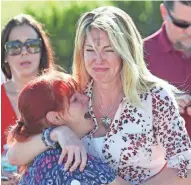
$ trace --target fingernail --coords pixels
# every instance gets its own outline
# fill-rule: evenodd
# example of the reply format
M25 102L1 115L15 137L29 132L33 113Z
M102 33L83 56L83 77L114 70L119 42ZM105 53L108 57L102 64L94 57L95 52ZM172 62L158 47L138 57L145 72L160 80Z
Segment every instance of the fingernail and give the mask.
M60 165L63 163L60 161L57 163Z

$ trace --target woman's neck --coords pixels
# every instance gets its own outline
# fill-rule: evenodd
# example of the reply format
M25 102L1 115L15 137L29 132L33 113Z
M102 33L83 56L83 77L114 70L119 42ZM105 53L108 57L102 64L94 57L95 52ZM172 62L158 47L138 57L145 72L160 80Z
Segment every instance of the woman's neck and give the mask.
M121 95L122 92L123 94L122 82L120 78L119 80L117 80L113 82L111 82L107 84L100 84L96 82L94 82L93 89L93 96L94 100L99 102L100 104L104 104L104 102L109 102L111 103L115 101L117 96Z
M12 77L11 81L10 79L11 86L9 87L12 89L9 89L16 92L20 92L28 82L36 77L37 76L33 77L35 76L31 76L29 77L22 78L16 77Z

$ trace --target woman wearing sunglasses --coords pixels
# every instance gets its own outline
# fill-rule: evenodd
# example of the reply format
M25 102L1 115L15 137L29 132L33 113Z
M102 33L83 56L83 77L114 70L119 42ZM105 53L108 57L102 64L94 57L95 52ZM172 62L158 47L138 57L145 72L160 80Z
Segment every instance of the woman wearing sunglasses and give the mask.
M48 38L41 24L32 17L24 14L20 14L9 21L5 26L2 31L1 36L1 67L6 79L5 83L1 85L2 99L2 117L1 121L2 125L1 134L1 152L3 151L2 147L6 142L6 133L9 126L14 123L19 115L17 107L17 103L18 95L23 87L32 79L36 77L41 74L42 70L46 70L52 68L54 59L53 55L53 51ZM5 184L9 184L9 182L4 182Z

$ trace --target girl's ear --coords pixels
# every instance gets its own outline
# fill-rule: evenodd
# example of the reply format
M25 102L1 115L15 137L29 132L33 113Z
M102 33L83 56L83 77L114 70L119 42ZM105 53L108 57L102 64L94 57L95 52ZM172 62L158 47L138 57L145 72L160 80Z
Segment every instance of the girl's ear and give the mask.
M46 118L48 121L49 122L54 125L60 125L60 122L61 120L59 116L59 113L54 111L51 111L46 114Z
M66 122L62 113L60 112L51 111L46 114L46 118L48 121L49 122L54 125L66 125Z

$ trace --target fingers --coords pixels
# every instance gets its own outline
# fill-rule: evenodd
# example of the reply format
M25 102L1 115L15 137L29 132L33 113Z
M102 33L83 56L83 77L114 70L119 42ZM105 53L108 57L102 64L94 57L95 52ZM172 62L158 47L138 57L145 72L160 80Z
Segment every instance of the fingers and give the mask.
M70 168L70 171L73 171L80 166L81 171L82 170L85 168L87 160L87 154L82 142L70 129L68 131L63 134L59 135L57 140L60 145L62 149L62 152L59 158L58 163L58 164L62 164L64 159L66 156L67 154L67 159L64 166L64 170L66 171ZM62 136L64 135L64 139ZM71 166L71 168L69 167Z
M70 170L70 172L72 172L76 170L81 162L81 158L80 149L79 148L75 150L75 161L71 167Z
M178 97L177 101L179 106L179 112L182 114L184 114L187 106L190 104L191 100L191 96L189 95L185 95Z
M187 103L184 99L180 99L179 101L178 99L178 102L180 113L184 113L184 110L187 105Z
M185 107L184 106L180 106L179 104L179 110L180 114L184 114L185 112Z
M65 164L64 169L66 172L70 167L70 172L72 172L76 170L79 166L80 164L80 171L83 171L86 165L87 161L87 154L85 150L86 149L82 149L79 147L72 148L72 147L68 149L64 149L61 154L59 158L58 164L62 164L64 159L66 156L67 154L67 160ZM73 162L74 160L74 164Z
M72 163L74 158L74 151L73 150L69 150L68 153L68 157L64 167L64 170L67 171Z
M179 106L183 108L184 108L190 104L191 100L191 96L189 95L186 95L178 97L177 101Z
M62 152L59 158L58 163L60 165L61 165L68 151L66 149L62 149Z
M80 171L82 172L84 169L86 165L87 161L87 152L84 150L82 150L81 153L81 158Z

